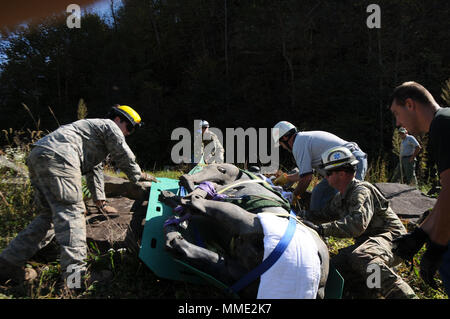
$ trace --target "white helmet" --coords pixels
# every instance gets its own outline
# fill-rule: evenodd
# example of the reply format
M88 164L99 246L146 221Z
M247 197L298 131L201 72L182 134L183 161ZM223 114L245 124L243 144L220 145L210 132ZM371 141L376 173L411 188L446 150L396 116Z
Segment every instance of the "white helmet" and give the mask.
M200 124L201 129L202 128L207 127L209 127L209 125L208 121L204 120L202 120Z
M290 135L296 133L297 133L297 129L292 123L285 121L279 121L274 127L272 131L272 136L276 146L279 142L280 138L286 135Z
M343 146L334 147L329 149L322 154L321 158L322 162L321 167L326 170L333 170L337 168L346 166L349 167L353 167L359 162L351 152L349 149Z

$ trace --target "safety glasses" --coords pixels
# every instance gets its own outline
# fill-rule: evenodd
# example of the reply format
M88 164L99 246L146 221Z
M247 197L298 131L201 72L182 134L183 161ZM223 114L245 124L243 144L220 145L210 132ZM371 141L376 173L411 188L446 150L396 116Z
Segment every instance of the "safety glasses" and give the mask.
M130 135L134 133L135 129L135 128L131 123L127 123L127 131L128 131Z

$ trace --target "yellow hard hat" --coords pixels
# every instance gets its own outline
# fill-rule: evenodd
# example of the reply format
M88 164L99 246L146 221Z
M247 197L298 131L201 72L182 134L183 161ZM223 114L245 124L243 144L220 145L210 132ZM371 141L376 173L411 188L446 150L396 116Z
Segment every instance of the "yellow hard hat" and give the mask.
M134 128L139 128L142 124L140 115L132 108L130 106L124 105L119 105L121 106L113 107L113 109L117 114L121 114L122 115L131 123Z

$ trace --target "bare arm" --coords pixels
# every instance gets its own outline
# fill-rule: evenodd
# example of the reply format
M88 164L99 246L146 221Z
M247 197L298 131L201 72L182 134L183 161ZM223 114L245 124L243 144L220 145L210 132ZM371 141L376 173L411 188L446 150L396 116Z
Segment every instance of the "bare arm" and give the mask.
M409 160L411 162L413 162L416 157L420 152L422 148L421 148L420 144L419 146L416 146L414 153L412 155Z
M420 227L429 235L431 241L441 245L447 245L450 240L450 169L447 169L440 174L440 180L442 188L437 201L432 211L428 217L424 220Z
M311 173L301 177L297 174L294 174L298 176L297 177L298 184L293 193L295 196L302 195L305 193L312 179L313 174ZM293 181L289 179L291 177L287 176L290 181Z

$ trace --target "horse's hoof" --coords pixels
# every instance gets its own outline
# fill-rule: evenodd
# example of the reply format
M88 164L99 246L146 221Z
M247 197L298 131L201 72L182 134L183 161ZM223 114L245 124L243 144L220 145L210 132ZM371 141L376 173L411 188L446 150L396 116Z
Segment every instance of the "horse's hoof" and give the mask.
M182 197L178 196L172 192L164 190L161 190L159 196L158 195L158 200L171 207L174 208L181 204L181 198Z
M165 249L167 250L171 250L175 248L175 243L179 241L184 239L182 235L181 235L179 231L178 226L174 225L167 225L169 226L164 227L165 239Z

